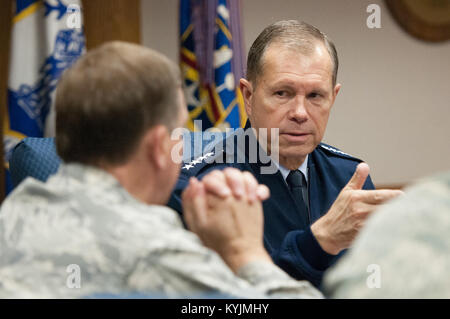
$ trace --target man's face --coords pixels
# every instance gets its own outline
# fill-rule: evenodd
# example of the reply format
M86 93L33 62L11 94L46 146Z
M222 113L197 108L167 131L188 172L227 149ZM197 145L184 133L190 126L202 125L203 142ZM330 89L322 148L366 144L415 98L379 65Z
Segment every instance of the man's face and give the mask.
M257 83L251 83L243 79L241 81L241 88L245 101L247 114L254 129L267 128L269 137L268 146L270 152L270 128L279 128L279 150L280 164L290 169L297 169L304 160L307 154L311 153L321 141L324 135L330 111L340 87L339 83L333 88L332 81L332 63L329 53L323 45L318 43L310 55L304 55L280 44L273 44L268 47L263 57L262 73L257 77Z

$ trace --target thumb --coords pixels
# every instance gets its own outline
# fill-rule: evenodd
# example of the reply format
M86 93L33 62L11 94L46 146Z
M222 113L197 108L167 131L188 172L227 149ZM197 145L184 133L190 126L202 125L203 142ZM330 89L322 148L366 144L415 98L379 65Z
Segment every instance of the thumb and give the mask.
M203 227L206 217L206 201L204 187L195 177L189 180L189 185L183 193L182 196L183 213L188 229L196 233L199 228Z
M370 169L367 163L360 163L356 168L355 172L350 180L347 184L345 188L350 189L356 190L358 189L362 189L363 186L369 174Z

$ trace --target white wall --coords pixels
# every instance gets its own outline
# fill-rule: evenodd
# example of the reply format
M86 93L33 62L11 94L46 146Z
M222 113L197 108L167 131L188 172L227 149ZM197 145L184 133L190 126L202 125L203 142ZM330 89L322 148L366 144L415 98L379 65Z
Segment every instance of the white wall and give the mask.
M376 184L386 184L407 183L426 175L450 169L450 42L435 44L425 43L406 34L392 18L382 0L243 0L243 31L247 50L260 31L269 23L284 19L300 19L315 25L333 39L337 47L340 60L338 80L343 85L331 115L324 141L366 161L371 167L372 178ZM157 49L177 62L178 56L178 0L142 0L142 41L144 45ZM381 29L370 29L366 27L367 5L377 3L381 8Z

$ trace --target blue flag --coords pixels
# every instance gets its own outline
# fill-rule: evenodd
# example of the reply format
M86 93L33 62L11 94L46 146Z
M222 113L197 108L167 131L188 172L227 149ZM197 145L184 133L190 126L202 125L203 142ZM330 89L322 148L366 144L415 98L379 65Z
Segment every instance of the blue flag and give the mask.
M223 131L227 128L236 128L243 127L247 119L242 96L239 87L239 80L243 75L244 69L240 23L240 0L180 0L180 65L183 75L185 92L189 114L188 128L192 130L203 129L214 127Z
M6 187L6 194L12 190L12 185L9 174L9 160L15 145L26 136L35 137L50 136L54 135L54 111L52 106L56 85L63 71L72 65L85 49L85 42L82 28L80 0L16 0L13 21L7 99L7 112L4 125L4 143Z

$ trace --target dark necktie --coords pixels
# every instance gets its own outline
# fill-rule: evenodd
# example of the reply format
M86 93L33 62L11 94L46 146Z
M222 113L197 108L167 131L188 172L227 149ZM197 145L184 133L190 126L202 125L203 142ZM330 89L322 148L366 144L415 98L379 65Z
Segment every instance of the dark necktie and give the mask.
M307 212L307 218L310 223L309 212L309 205L308 192L307 183L305 177L301 171L297 170L293 170L287 175L286 181L293 195L294 199L300 208L301 207L306 206Z

